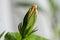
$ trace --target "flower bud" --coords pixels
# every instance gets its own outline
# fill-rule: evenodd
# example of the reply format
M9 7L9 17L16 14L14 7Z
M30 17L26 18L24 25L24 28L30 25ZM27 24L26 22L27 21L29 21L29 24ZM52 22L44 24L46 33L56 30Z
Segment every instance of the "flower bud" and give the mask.
M33 5L28 11L24 18L23 23L23 31L24 29L23 33L25 31L24 35L25 34L26 35L30 33L31 32L36 21L37 15L37 6L35 5Z
M29 26L30 25L30 26L34 24L35 21L34 20L36 20L36 17L37 17L37 6L36 5L34 5L28 11L27 14L25 16L23 21L23 26L25 26L26 29L26 26ZM31 21L31 22L30 21ZM30 23L29 23L30 22ZM28 24L29 24L29 25ZM31 25L30 25L31 24Z

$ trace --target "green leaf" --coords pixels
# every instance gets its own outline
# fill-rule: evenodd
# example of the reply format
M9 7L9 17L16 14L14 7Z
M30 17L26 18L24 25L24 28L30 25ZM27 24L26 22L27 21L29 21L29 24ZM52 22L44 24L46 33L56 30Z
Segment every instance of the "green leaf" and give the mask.
M6 31L2 32L0 35L0 39L2 37L5 32Z
M21 40L21 37L19 33L15 32L9 32L11 33L8 32L5 36L5 40ZM48 40L46 38L38 36L34 34L31 34L30 36L23 40Z
M11 33L8 32L5 36L5 39L3 40L20 40L20 34L16 32L15 33L11 32L13 33L9 32Z
M19 31L21 36L22 36L22 28L23 24L21 23L19 23L18 28Z

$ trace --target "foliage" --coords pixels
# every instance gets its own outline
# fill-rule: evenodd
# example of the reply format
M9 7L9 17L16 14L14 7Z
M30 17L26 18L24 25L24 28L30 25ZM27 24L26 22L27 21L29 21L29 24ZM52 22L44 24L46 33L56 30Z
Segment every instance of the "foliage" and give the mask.
M0 39L2 37L5 32L6 31L2 32L0 35Z
M21 35L19 33L15 32L8 32L5 36L5 40L21 40ZM48 40L46 38L38 36L34 34L31 34L30 36L23 40L28 40L26 39L31 40Z

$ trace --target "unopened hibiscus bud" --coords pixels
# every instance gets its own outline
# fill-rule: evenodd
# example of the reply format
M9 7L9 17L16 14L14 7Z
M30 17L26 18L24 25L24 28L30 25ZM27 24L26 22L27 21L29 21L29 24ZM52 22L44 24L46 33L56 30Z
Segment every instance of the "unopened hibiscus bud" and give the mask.
M20 24L18 27L20 33L22 37L23 38L27 37L32 33L36 31L37 30L33 30L33 27L36 21L37 15L37 6L35 5L33 5L28 11L25 16L23 20L23 24ZM21 27L21 25L22 25L22 26Z
M28 11L24 18L23 23L23 27L24 25L26 29L26 25L27 27L29 23L30 26L34 24L37 17L37 6L35 5L33 5ZM30 21L31 21L31 22L30 23Z
M25 35L30 33L31 32L36 21L37 15L37 6L35 5L33 5L28 11L24 18L23 23L23 29L24 31L22 32L27 31L24 33Z

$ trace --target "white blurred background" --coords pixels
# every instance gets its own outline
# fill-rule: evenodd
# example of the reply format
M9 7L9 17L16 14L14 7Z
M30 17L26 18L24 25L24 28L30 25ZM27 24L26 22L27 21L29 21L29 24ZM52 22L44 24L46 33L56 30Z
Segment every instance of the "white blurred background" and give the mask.
M50 11L51 9L50 9L50 6L47 0L26 0L24 1L24 0L0 0L0 34L1 32L6 31L6 32L17 32L18 31L18 25L20 22L23 21L24 16L30 7L22 7L22 6L16 6L18 2L19 3L19 2L22 3L23 2L33 3L35 2L39 4L39 6L41 6L43 9L47 11L43 11L42 13L41 11L38 11L38 14L37 15L38 17L37 17L37 20L35 25L35 28L37 26L37 27L39 30L37 32L34 33L38 35L47 38L47 39L51 39L53 35L52 27L51 27L51 16L52 16L52 14L51 11ZM56 3L58 3L59 6L60 6L60 0L56 0ZM4 39L4 37L1 38L1 40L3 40ZM60 14L59 14L59 17L60 17ZM59 12L60 13L60 12Z

